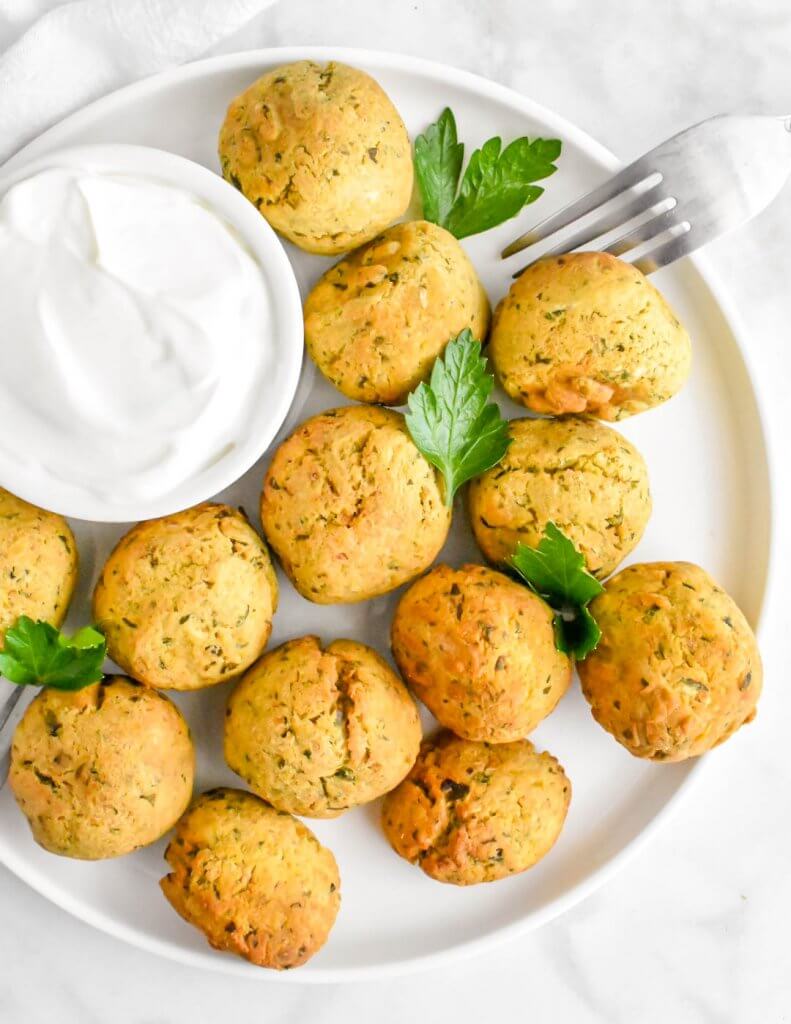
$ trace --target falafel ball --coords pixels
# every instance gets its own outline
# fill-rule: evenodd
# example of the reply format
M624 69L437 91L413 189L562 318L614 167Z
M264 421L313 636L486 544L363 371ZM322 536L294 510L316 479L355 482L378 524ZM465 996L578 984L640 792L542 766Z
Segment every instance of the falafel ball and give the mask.
M356 602L386 593L415 577L432 563L444 543L450 526L451 512L443 503L438 474L421 454L409 436L402 414L371 406L351 406L326 411L304 422L277 450L265 476L260 513L267 538L296 589L309 600L322 604Z
M28 820L36 842L50 852L77 859L96 860L123 855L157 840L174 825L189 803L192 793L195 755L189 729L180 712L167 697L124 677L114 677L72 693L44 687L28 707L14 733L8 781L18 804Z
M276 230L305 251L326 255L339 254L366 242L404 213L412 197L413 169L411 148L406 128L388 96L373 78L359 70L334 61L324 65L305 60L270 70L232 101L219 135L219 153L223 176L242 191Z
M739 727L753 719L762 686L762 664L755 637L747 621L731 597L701 567L683 562L637 564L627 567L606 583L604 591L589 606L603 633L598 648L577 666L583 689L595 719L635 756L665 762L678 761L702 754L729 738Z
M235 953L258 966L280 969L296 967L310 959L326 941L340 906L340 879L334 857L305 825L286 813L278 811L250 793L224 787L203 793L181 820L164 856L172 869L159 883L165 896L181 917L203 932L212 948Z
M349 398L363 402L397 405L404 403L409 393L429 375L432 366L451 338L467 327L479 341L486 337L490 312L487 296L461 244L446 230L425 220L394 225L327 271L311 291L305 303L305 340L309 353L327 379Z
M589 419L571 417L560 419L520 419L509 421L510 445L500 463L469 483L468 506L473 533L486 558L494 564L506 564L520 542L537 547L550 520L572 540L585 558L588 571L600 578L608 576L639 542L652 511L646 464L637 449L613 429Z
M571 660L555 648L552 611L545 602L525 586L487 567L468 564L456 569L440 564L412 585L399 600L392 625L392 650L403 677L442 725L465 739L501 743L523 738L551 712L571 684Z
M336 640L323 649L317 637L309 636L288 642L263 657L241 679L230 697L225 718L225 754L228 765L259 795L280 810L320 818L335 817L351 807L374 800L400 783L412 765L420 747L421 729L417 707L402 681L373 649L351 640Z
M32 505L0 487L0 648L6 631L22 615L58 626L63 622L77 580L78 566L77 547L71 530L63 517Z
M552 848L563 827L571 796L571 785L560 764L550 753L538 753L528 740L495 745L461 739L446 731L424 743L417 761L407 778L384 800L382 812L383 830L394 851L438 881L459 885L469 885L493 881L530 869Z
M119 541L106 563L94 591L93 614L106 636L109 656L135 678L148 685L167 689L193 690L229 680L241 674L262 652L271 634L272 618L277 605L277 581L266 545L242 513L224 504L204 503L178 513L138 524Z
M491 356L503 388L516 401L537 412L553 414L584 413L606 420L618 420L661 404L679 391L689 375L691 360L690 338L663 297L638 269L606 253L582 252L541 259L522 272L495 311L490 342Z

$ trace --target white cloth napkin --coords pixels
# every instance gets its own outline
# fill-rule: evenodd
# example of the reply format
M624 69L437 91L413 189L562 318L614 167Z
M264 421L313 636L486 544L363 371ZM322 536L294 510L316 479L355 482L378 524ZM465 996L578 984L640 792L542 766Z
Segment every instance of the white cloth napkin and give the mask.
M271 4L274 0L68 0L0 0L0 121L0 163L43 130L90 101L129 82L196 58Z

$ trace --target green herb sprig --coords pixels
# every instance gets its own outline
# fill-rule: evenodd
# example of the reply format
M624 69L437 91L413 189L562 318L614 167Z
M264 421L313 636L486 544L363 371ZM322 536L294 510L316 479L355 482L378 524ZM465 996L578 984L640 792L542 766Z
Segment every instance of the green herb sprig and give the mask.
M500 137L493 137L472 153L459 187L465 145L458 142L455 118L449 107L444 109L439 119L415 140L414 166L425 218L445 228L459 239L491 229L516 215L523 207L539 198L544 189L532 183L554 174L562 146L561 140L519 137L503 148Z
M584 558L572 542L552 521L545 526L544 535L536 549L520 543L511 558L511 565L533 591L543 598L554 611L555 642L557 649L581 661L598 646L601 636L601 631L588 607L590 601L603 591L602 584L586 570Z
M494 384L493 375L486 370L487 361L481 354L481 345L466 328L448 343L443 356L435 360L429 383L422 382L408 397L407 427L414 442L426 459L442 473L444 481L444 496L447 507L452 506L455 493L464 482L492 467L502 459L510 442L507 421L502 418L497 404L489 400Z
M0 673L11 682L20 685L45 686L73 692L103 679L102 668L106 654L106 640L96 628L86 627L69 637L47 622L33 620L26 616L20 616L14 625L6 631L4 647L0 654Z

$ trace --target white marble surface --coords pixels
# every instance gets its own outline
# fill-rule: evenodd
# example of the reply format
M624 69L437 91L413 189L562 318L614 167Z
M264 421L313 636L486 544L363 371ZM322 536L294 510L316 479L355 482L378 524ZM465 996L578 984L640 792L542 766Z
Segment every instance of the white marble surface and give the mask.
M93 931L51 906L0 868L0 1023L5 1024L172 1024L246 1020L327 1024L374 1020L385 1024L423 1017L433 1022L490 1020L501 1017L580 1024L780 1024L791 1019L791 974L787 922L791 908L791 771L786 741L791 695L783 665L790 624L782 577L791 555L788 527L791 493L784 420L791 383L787 254L791 241L791 185L771 210L738 234L711 247L711 255L749 327L778 457L780 582L762 632L768 682L759 717L752 726L712 758L709 769L663 833L612 882L562 919L485 957L430 973L385 982L330 988L280 987L207 975L151 957ZM788 77L791 13L787 0L666 0L661 5L649 0L553 0L542 5L521 0L425 0L284 0L224 46L223 50L299 42L375 47L420 55L474 70L521 90L577 123L626 158L689 123L721 110L791 111ZM24 16L25 0L0 0L0 27Z

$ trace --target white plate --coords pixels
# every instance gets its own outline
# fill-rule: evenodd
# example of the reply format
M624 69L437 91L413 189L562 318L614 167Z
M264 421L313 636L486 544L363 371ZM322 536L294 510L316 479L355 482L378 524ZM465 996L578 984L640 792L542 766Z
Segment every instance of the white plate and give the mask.
M500 883L463 889L435 883L392 853L377 826L378 804L312 826L338 857L343 883L342 911L326 947L304 968L283 974L259 970L236 958L209 950L202 937L173 912L158 890L164 842L119 860L88 864L56 858L37 848L6 787L0 798L0 860L55 903L109 933L194 966L287 982L345 981L425 966L478 950L551 919L592 891L646 839L699 770L699 762L657 766L634 759L594 723L576 686L531 738L560 758L573 782L573 798L566 828L552 853L532 871ZM692 377L682 394L660 408L627 420L619 429L639 446L649 464L655 509L636 559L688 559L706 566L734 596L754 625L758 622L766 588L770 550L771 500L767 454L757 401L742 351L744 344L724 297L699 267L688 261L655 277L693 336L695 357ZM341 59L370 71L393 98L413 136L449 104L469 149L496 132L507 138L526 133L560 137L565 145L558 173L547 182L547 194L517 222L524 226L593 186L618 165L613 156L578 129L514 92L461 71L395 55L303 48L251 52L197 63L132 86L90 106L48 132L15 158L13 165L65 145L101 142L129 142L165 148L216 168L216 135L229 100L269 67L305 57ZM395 594L357 606L320 607L307 603L284 582L272 643L309 632L356 638L385 651ZM179 698L199 742L199 787L238 782L224 765L221 754L222 707L229 691L225 686ZM75 523L84 570L71 621L85 621L88 596L102 561L121 528ZM509 279L496 254L517 231L516 221L464 243L495 302L506 290ZM340 403L337 393L307 368L291 420ZM447 561L480 560L460 506L443 556ZM263 463L222 495L256 515ZM289 249L303 291L331 262Z

